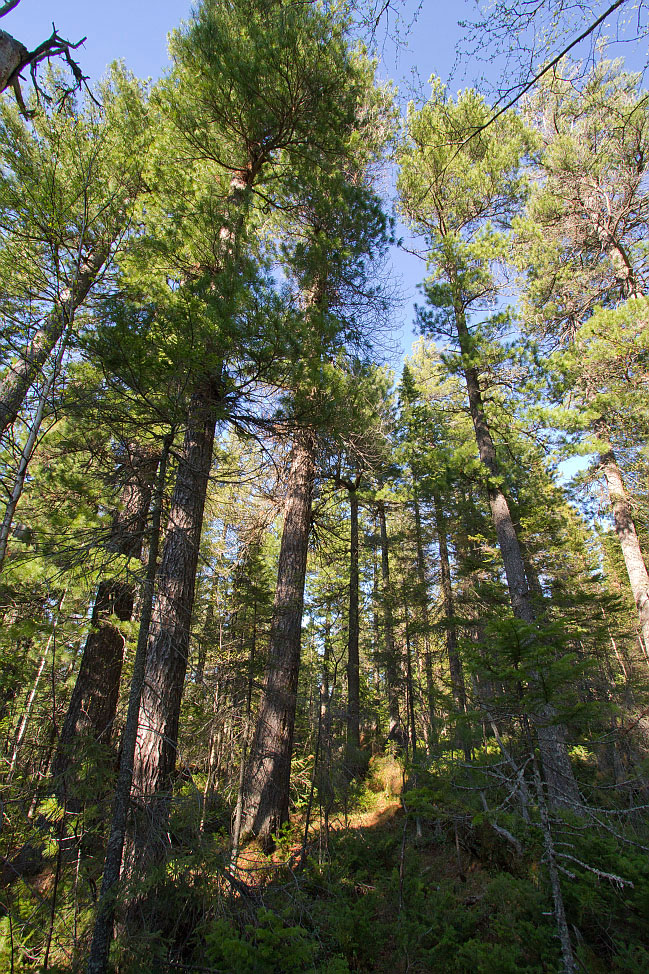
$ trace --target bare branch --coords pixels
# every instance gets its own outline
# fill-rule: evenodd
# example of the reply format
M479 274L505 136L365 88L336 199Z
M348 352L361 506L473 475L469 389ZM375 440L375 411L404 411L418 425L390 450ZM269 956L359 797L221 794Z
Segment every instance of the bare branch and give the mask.
M88 77L84 75L78 62L73 58L72 53L85 43L86 37L75 43L60 36L53 22L53 33L32 51L28 51L23 44L4 31L0 30L0 92L12 87L21 113L28 118L32 113L27 110L23 97L20 83L22 79L21 73L28 65L38 102L42 99L49 103L54 100L44 92L38 81L37 71L39 63L59 57L65 61L73 76L74 82L62 88L56 103L61 106L72 93L84 87L94 102L98 104L87 84ZM0 17L2 12L6 8L0 8Z
M9 0L0 7L0 18L4 17L20 3L20 0Z
M465 146L474 138L489 127L500 117L517 104L521 97L525 94L543 77L550 71L571 51L580 43L593 33L608 17L624 4L628 0L615 0L615 2L577 37L566 46L525 84L521 87L517 94L513 97L482 125L474 130L461 145Z

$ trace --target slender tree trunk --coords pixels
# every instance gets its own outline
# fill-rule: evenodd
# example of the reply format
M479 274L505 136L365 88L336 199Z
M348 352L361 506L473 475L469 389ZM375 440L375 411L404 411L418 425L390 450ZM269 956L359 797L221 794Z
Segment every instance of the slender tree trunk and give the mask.
M421 606L423 627L424 653L424 665L426 680L426 691L430 732L430 739L435 740L437 732L437 723L435 711L435 691L430 640L430 619L428 607L428 589L426 577L426 572L419 500L415 483L413 506L415 517L415 531L417 554L417 570L419 586L421 591Z
M300 658L302 615L315 469L315 439L311 431L303 430L295 436L285 507L285 514L271 627L269 653L260 708L251 749L246 782L242 833L258 835L268 842L282 824L288 820L290 775Z
M399 713L398 678L398 669L396 657L392 608L392 595L390 583L388 538L384 501L377 501L377 507L380 526L381 548L381 570L383 586L383 608L385 659L385 669L388 695L389 717L389 739L394 740L402 745L404 736Z
M242 821L245 781L247 762L247 755L251 725L252 701L252 695L256 650L256 630L257 604L255 599L253 606L253 619L252 636L248 664L248 673L246 693L245 720L243 733L239 780L232 838L231 869L236 871L238 858Z
M141 616L125 725L122 737L118 777L113 801L111 827L108 840L101 888L87 970L87 974L106 974L110 944L112 938L115 907L115 888L119 880L130 804L141 697L145 676L146 658L152 617L167 459L173 436L167 435L163 444L153 505L147 569L141 600Z
M414 687L412 669L412 660L408 606L406 601L404 601L405 636L406 648L406 670L407 692L407 706L408 712L409 734L412 750L412 756L415 760L417 746L415 712L414 701Z
M180 453L158 577L157 596L152 618L133 772L133 790L142 811L134 838L135 857L154 858L165 849L172 783L175 767L180 707L188 659L190 632L204 508L211 464L216 422L219 414L220 393L214 381L206 377L195 389L190 402L183 445Z
M62 339L53 365L41 391L26 441L23 447L13 487L0 529L0 572L2 569L7 551L7 547L16 508L21 496L28 471L28 467L34 452L40 431L48 399L58 376L69 338L69 330L67 330Z
M446 640L452 691L456 706L460 713L465 713L467 704L464 674L462 664L458 651L457 629L455 623L452 586L445 517L439 495L433 494L440 558L440 571L443 602L446 621Z
M13 423L17 417L28 392L65 330L72 324L76 311L86 298L109 256L110 248L100 245L86 257L85 261L80 262L75 281L71 287L62 291L60 299L19 360L10 367L0 382L0 435Z
M330 669L332 653L331 652L331 617L329 604L327 604L325 612L325 620L323 641L322 687L326 699L329 699L330 689Z
M354 748L360 748L360 689L359 658L359 544L358 521L358 498L356 489L350 489L349 493L350 507L350 565L349 588L348 645L347 679L348 689L347 742Z
M100 582L92 614L90 631L87 637L76 681L58 742L52 769L56 792L62 800L69 794L72 783L64 778L70 766L80 755L79 743L83 737L109 746L118 702L125 641L120 629L110 621L112 616L123 622L132 620L136 586L130 582L111 579ZM114 520L108 549L125 556L136 558L141 557L143 538L151 497L152 484L158 459L136 448L129 449L131 472L122 492L120 510Z
M53 628L47 642L31 689L24 706L24 710L16 733L9 768L8 781L13 777L22 743L29 721L41 678L49 655L50 649L54 641L59 618L66 592L64 592L61 597L56 610L56 615L53 622Z
M575 974L577 968L574 957L563 897L559 872L557 866L555 849L547 805L536 758L533 754L532 761L535 785L540 815L546 863L548 870L553 900L554 914L558 937L561 947L563 966L563 974Z
M535 625L536 619L528 588L521 551L507 499L499 485L497 455L483 405L477 370L473 367L465 367L464 372L471 414L480 458L486 468L488 476L487 488L492 517L504 567L513 612L517 618L529 625ZM553 706L549 702L538 706L535 713L530 715L538 740L542 765L551 805L566 804L576 807L581 803L566 745L564 727L557 722ZM463 311L457 307L455 317L461 352L469 360L472 353L472 344Z

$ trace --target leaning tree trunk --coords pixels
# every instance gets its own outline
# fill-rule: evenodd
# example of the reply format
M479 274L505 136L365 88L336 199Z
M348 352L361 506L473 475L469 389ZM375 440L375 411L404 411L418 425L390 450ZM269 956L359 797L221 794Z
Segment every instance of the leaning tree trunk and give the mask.
M101 246L89 254L80 264L73 284L61 292L60 299L17 362L10 366L0 382L0 435L13 424L17 417L28 392L64 332L71 324L77 310L86 298L109 256L109 247Z
M528 587L521 550L507 499L499 485L499 472L496 452L483 405L477 369L468 365L464 370L471 416L480 458L488 473L487 488L492 517L504 567L512 607L515 617L531 626L537 622ZM563 726L557 722L554 707L548 702L538 706L530 716L537 736L542 765L551 804L577 807L580 803L579 793L568 755ZM455 316L460 349L465 360L471 360L472 345L463 310L457 306Z
M615 530L621 547L633 597L636 605L642 637L646 648L649 649L649 577L632 515L631 508L620 469L613 450L609 443L607 450L600 457L600 463L607 485L613 514ZM600 426L598 433L601 439L603 431Z
M139 815L133 841L136 859L155 859L165 847L172 784L175 767L180 707L188 658L190 630L204 508L211 464L215 430L221 398L220 387L207 376L195 389L190 402L183 445L180 453L159 571L156 601L152 617L133 771L133 796L143 814Z
M378 501L377 505L380 527L381 549L381 569L383 588L384 643L385 649L385 670L388 696L389 718L389 739L401 744L405 743L405 737L400 718L398 688L398 669L395 646L389 566L389 553L385 506L384 501Z
M315 469L315 439L311 431L303 430L295 438L285 506L285 514L271 627L269 653L263 692L246 775L242 834L256 834L269 844L282 823L288 821L290 776L300 659L302 615Z
M60 735L52 768L55 790L60 800L64 800L74 786L67 774L72 764L77 763L83 748L84 739L109 745L117 708L125 642L119 627L110 620L114 616L121 622L131 621L135 596L135 583L117 579L105 579L100 582L92 613L91 626L84 648L77 678ZM115 517L108 546L110 551L131 558L140 558L157 459L135 447L127 461L132 468L121 495L121 509Z

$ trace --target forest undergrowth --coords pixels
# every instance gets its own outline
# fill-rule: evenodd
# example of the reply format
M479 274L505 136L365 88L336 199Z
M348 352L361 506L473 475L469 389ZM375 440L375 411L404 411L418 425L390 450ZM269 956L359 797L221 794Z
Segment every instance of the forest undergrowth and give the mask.
M321 794L314 801L305 841L306 795L268 852L255 839L243 845L235 869L231 861L227 827L230 811L220 801L207 811L195 800L201 782L185 782L171 818L172 847L164 863L145 877L136 876L120 893L130 904L112 953L115 971L124 974L188 971L209 974L287 974L292 971L342 974L346 972L472 974L559 973L562 962L544 861L543 833L533 807L529 824L518 814L479 813L476 800L475 775L449 754L435 762L407 763L390 749L369 759L369 769L323 805ZM71 828L69 843L54 840L23 846L20 856L39 854L40 862L20 878L3 876L0 962L1 970L34 970L29 944L38 958L54 902L57 916L49 936L49 972L83 971L101 862L90 855L102 826L97 807L77 815L83 838ZM644 853L621 850L618 839L593 832L569 814L564 815L573 862L597 862L598 868L564 870L563 893L580 969L593 974L640 974L647 969L646 917L649 904L649 870ZM42 838L58 829L55 819L45 823L42 809L37 831ZM649 838L632 829L637 846ZM625 871L616 882L612 869ZM80 875L80 848L85 852ZM21 947L12 951L12 937Z

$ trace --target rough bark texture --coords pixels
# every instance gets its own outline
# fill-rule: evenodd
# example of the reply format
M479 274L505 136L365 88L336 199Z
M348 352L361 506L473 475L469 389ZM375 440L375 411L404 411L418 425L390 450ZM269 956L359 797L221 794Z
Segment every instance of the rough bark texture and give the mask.
M52 769L57 793L62 799L68 794L71 783L63 778L76 756L75 752L82 737L109 746L117 707L123 659L124 638L118 627L110 621L111 615L123 622L132 619L136 587L130 582L111 579L100 582L92 614L91 627L84 648L77 678L58 742ZM151 499L152 482L158 462L149 454L139 453L137 447L129 450L129 463L132 469L122 492L122 506L113 523L109 549L124 556L137 558L141 556L143 535Z
M114 913L116 904L114 890L119 880L130 804L132 779L141 695L144 679L146 656L152 613L160 536L161 521L167 462L173 437L170 433L164 438L152 511L150 536L146 575L141 597L141 616L126 717L122 738L119 768L112 809L111 826L107 844L102 883L87 970L88 974L105 974L108 964L108 956L113 930Z
M384 615L385 670L388 696L389 716L389 739L401 744L405 743L405 737L400 718L398 688L398 670L395 647L389 566L389 553L385 506L384 501L378 501L377 506L380 527L381 547L381 570L383 587Z
M632 515L631 508L625 488L621 472L617 464L613 450L609 449L600 458L601 467L606 480L614 519L615 530L621 547L632 593L637 609L642 637L647 648L649 648L649 578Z
M285 505L285 513L271 626L269 653L261 702L246 777L242 834L255 834L268 841L288 819L290 772L296 707L301 641L301 628L315 466L315 440L310 432L304 431L295 438Z
M4 30L0 30L0 91L3 91L12 84L14 75L16 71L24 62L28 55L27 48Z
M349 489L350 511L350 554L348 644L347 678L348 688L347 739L349 744L356 748L360 747L360 691L359 668L359 549L358 516L358 498L356 489Z
M527 582L522 554L507 499L498 483L498 466L496 452L483 405L477 370L473 367L465 367L464 373L479 455L488 472L488 496L498 543L505 570L507 584L514 615L529 625L534 625L536 620ZM557 722L555 711L551 704L547 703L530 715L537 737L550 804L579 807L580 799L566 746L564 727ZM462 354L468 359L471 354L471 342L463 312L456 308L456 325Z
M134 587L128 583L111 580L100 582L92 614L91 629L87 637L75 685L59 739L52 771L57 792L63 794L65 790L61 777L74 759L74 750L79 747L82 737L109 745L117 706L125 640L118 627L108 620L114 615L121 621L129 621L132 615L134 600Z
M159 571L157 596L152 617L133 771L133 797L145 814L140 817L134 840L136 854L154 858L166 841L170 794L175 766L180 707L188 658L190 630L203 517L220 396L215 384L206 379L196 387L190 402L183 445L180 455Z
M71 287L62 291L60 298L43 325L38 331L17 362L10 366L0 382L0 435L13 424L19 413L27 393L51 354L64 331L71 323L77 310L86 298L109 256L109 247L100 247L91 252L80 265L76 279Z

